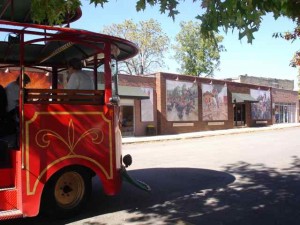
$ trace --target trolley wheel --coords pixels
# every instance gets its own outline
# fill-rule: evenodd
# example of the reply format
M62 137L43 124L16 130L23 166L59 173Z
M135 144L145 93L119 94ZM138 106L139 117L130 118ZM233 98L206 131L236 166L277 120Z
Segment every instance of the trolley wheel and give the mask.
M67 169L58 173L52 177L46 185L43 193L42 202L42 207L41 209L43 213L54 218L66 218L78 214L81 209L85 206L90 196L92 187L92 182L91 175L84 170L72 169Z

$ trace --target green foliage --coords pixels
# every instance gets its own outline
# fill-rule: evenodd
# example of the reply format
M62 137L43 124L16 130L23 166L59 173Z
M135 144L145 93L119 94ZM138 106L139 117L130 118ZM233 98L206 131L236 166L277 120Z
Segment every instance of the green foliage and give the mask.
M211 31L218 32L221 26L226 32L230 29L237 29L239 32L239 39L246 37L249 43L252 43L254 36L253 34L259 29L262 21L262 17L268 13L272 13L276 20L279 16L285 16L294 20L298 20L300 13L299 1L293 0L193 0L193 2L200 2L202 7L206 12L202 15L198 15L197 18L201 20L201 31L203 35L209 36ZM160 5L160 13L166 13L174 19L177 14L181 12L177 11L177 7L180 2L179 0L137 0L136 7L137 11L144 10L147 6L147 4L151 6L156 5Z
M72 15L79 6L81 5L80 0L64 0L66 1L58 0L32 0L31 3L31 10L32 20L38 23L43 23L45 22L51 25L60 24L64 21L67 16L68 15Z
M218 1L206 1L207 3L206 13L204 15L196 17L202 21L202 33L207 36L207 33L211 31L218 31L219 27L223 27L225 32L226 32L230 29L238 28L239 32L239 40L246 36L248 38L248 42L252 43L253 37L253 33L258 30L261 22L261 17L265 14L258 10L254 10L255 7L254 2L258 2L260 1L244 0L232 0L222 1L216 0Z
M201 20L201 31L203 35L209 36L209 33L213 31L218 32L221 26L226 32L230 29L237 29L239 32L239 39L246 37L250 44L254 38L254 34L259 28L262 20L262 16L272 12L275 19L281 16L285 16L297 21L300 14L299 2L295 0L193 0L193 2L201 2L201 6L206 12L202 15L198 15L197 18ZM50 24L56 24L61 22L63 17L69 13L71 13L81 4L81 0L32 0L32 16L35 21L40 22L48 20ZM177 9L177 7L180 2L179 0L136 0L136 10L138 11L146 9L147 5L153 6L159 4L161 13L166 13L174 19L176 15L180 13ZM104 6L110 0L89 0L91 4Z
M226 50L221 44L223 37L212 33L209 39L205 37L201 34L200 24L196 22L188 21L190 22L183 22L180 24L181 30L176 37L176 43L173 47L175 51L175 58L181 67L180 72L184 74L195 76L202 76L213 77L214 70L218 69L220 64L220 52Z
M202 33L206 35L209 31L218 31L219 27L223 27L226 32L230 29L237 29L239 32L239 39L247 37L249 43L251 43L254 38L253 34L259 29L262 19L262 17L268 13L273 13L275 19L283 15L287 15L285 3L289 0L267 0L263 1L259 0L206 0L202 5L207 11L201 16L196 17L202 21Z
M136 4L136 11L145 10L147 3L151 6L153 6L157 4L160 4L160 12L162 13L166 13L166 11L168 12L168 16L173 17L171 18L175 19L175 14L176 16L179 12L176 8L179 2L176 0L138 0ZM196 0L192 0L194 1Z
M106 3L110 0L90 0L90 4L94 3L95 7L96 6L99 4L103 7L105 2Z
M239 39L246 37L249 43L253 42L255 32L259 29L262 19L261 17L271 12L276 20L280 16L285 16L294 20L298 20L300 13L299 1L293 0L193 0L193 2L201 2L201 6L206 12L202 15L198 15L197 17L201 22L201 31L203 35L209 36L211 31L218 32L221 26L226 32L230 29L237 29L239 32ZM139 0L137 3L137 10L145 10L147 2L151 6L159 3L161 13L167 12L170 17L174 18L179 13L176 8L179 3L177 0Z
M119 37L124 38L133 42L139 47L139 53L136 57L126 60L120 68L120 72L128 74L146 74L154 72L161 68L165 66L164 59L164 54L168 51L169 45L169 39L167 35L162 31L161 26L157 21L151 19L147 21L141 21L137 24L130 20L126 20L121 24L113 24L104 28L102 32L111 35Z

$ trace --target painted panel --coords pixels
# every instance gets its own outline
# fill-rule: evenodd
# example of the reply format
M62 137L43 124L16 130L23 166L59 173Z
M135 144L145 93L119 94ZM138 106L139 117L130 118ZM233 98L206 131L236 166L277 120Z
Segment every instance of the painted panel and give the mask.
M223 85L207 84L203 84L201 85L202 91L202 99L203 121L211 121L228 120L228 102L227 91L227 87Z
M149 97L149 99L147 99L141 100L141 121L144 122L150 122L154 121L153 104L153 88L142 88L142 91L148 95Z
M198 87L196 83L190 82L186 82L170 80L166 80L166 107L167 121L198 121Z
M271 118L271 104L270 91L258 90L254 89L250 89L250 95L259 102L257 103L251 103L251 118L254 120L270 120Z
M89 165L102 171L107 180L113 179L113 145L112 128L112 111L104 115L104 111L99 109L101 107L81 106L77 108L73 106L51 105L40 106L28 105L25 108L25 124L24 128L25 134L25 139L23 155L23 163L26 170L26 189L27 195L33 195L36 193L37 185L45 180L49 171L53 170L57 167L70 163L75 162L79 164Z

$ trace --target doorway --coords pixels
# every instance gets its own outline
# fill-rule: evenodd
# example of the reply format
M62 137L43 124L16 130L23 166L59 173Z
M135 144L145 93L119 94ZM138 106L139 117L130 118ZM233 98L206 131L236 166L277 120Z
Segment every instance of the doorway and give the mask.
M121 131L123 136L133 136L134 134L134 107L132 106L128 106L124 105L122 106L121 107L121 112L122 118L121 125L122 123Z
M234 126L245 126L246 122L246 121L245 104L243 103L236 103L234 107Z

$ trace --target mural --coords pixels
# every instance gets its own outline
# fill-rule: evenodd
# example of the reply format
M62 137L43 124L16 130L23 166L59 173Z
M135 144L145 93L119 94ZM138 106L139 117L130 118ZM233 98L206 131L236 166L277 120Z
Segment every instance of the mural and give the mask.
M153 104L153 88L141 88L143 92L147 94L149 97L149 99L147 99L141 100L141 121L144 122L154 121Z
M166 80L166 93L167 121L198 121L198 87L196 83Z
M27 88L42 88L49 89L51 85L50 80L51 82L51 78L50 76L46 76L42 71L37 72L25 71L26 74L30 77L31 81L26 87ZM1 84L4 88L5 87L11 82L16 80L20 73L20 70L14 69L9 69L9 71L8 72L0 71L0 86Z
M228 108L227 91L227 87L226 87L222 85L206 84L202 84L201 86L202 90L202 99L203 121L211 121L224 120L228 120Z
M253 120L270 120L271 118L271 104L270 91L266 91L253 89L250 89L250 95L258 101L258 103L251 103L251 116Z

